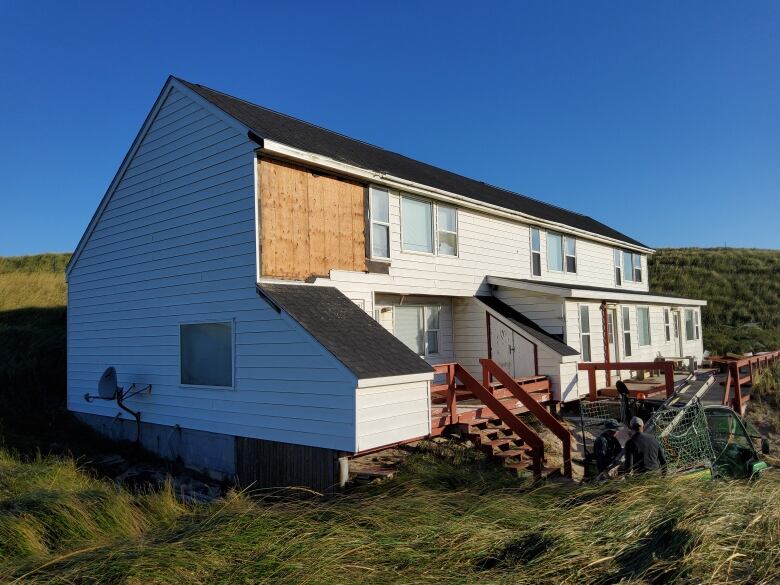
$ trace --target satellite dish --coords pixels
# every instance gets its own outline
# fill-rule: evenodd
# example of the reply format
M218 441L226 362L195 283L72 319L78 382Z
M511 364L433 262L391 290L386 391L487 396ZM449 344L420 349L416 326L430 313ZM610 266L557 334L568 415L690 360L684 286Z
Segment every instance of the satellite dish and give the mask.
M103 373L98 384L98 394L101 399L112 400L116 397L118 392L116 371L114 367L109 367Z

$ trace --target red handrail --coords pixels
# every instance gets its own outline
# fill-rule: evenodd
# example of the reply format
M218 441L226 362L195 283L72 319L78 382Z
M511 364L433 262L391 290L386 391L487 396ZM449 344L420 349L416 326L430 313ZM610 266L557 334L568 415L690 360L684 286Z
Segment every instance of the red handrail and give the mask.
M742 385L753 385L755 372L768 367L780 358L780 350L743 358L712 358L713 362L727 365L727 375L724 387L723 405L731 405L733 409L743 415L750 397L742 394ZM748 375L742 376L740 370L744 367L748 367ZM733 383L735 396L731 399L731 389Z
M571 442L571 433L542 405L528 393L504 370L493 359L479 359L486 379L493 376L546 427L562 442L564 475L570 478L572 477Z
M596 370L602 370L606 371L613 370L658 371L664 371L666 395L670 398L674 393L674 362L670 361L654 361L652 362L582 362L578 364L578 370L584 371L588 371L589 391L589 400L593 401L598 399L598 395L596 385Z
M470 392L487 406L501 421L524 441L531 449L532 464L531 469L536 478L541 477L544 457L544 445L542 440L537 434L512 412L486 388L481 384L459 364L453 364L454 375L466 388Z

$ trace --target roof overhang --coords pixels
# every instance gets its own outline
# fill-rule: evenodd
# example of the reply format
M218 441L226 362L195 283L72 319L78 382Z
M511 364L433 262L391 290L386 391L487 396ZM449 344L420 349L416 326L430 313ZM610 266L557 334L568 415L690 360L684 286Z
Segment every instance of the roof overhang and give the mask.
M488 276L487 280L489 284L503 287L556 296L567 299L583 299L613 302L625 302L682 306L707 306L707 300L691 299L626 291L568 287L564 284L554 285L530 282L500 277Z
M378 171L370 170L296 148L271 140L250 133L250 138L258 144L258 151L263 154L299 163L366 181L378 185L458 205L462 207L497 216L575 234L583 238L647 254L655 253L654 249L629 243L619 239L607 237L561 223L546 220L467 197L451 192L435 188Z

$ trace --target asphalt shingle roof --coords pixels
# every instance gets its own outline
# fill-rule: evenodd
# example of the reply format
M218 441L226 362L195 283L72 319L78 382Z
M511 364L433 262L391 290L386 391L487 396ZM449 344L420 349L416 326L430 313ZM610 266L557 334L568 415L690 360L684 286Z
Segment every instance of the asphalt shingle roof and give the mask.
M249 128L260 138L271 140L364 169L387 174L514 211L526 214L539 219L555 222L634 245L647 247L640 242L590 217L549 204L542 201L451 172L375 146L203 86L178 79L184 85Z
M565 344L560 337L548 333L532 320L494 296L486 295L480 295L475 298L484 304L545 345L562 356L580 355L578 351Z
M259 292L288 314L304 328L359 379L365 379L427 373L433 373L433 368L355 304L336 288L305 284L297 285L260 283L258 287Z

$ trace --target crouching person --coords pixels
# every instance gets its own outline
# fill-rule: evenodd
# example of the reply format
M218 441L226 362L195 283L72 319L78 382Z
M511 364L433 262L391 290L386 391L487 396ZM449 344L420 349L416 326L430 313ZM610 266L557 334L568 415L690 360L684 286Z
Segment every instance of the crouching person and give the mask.
M666 466L666 461L660 445L655 437L644 432L644 421L636 416L631 419L629 426L632 432L632 436L625 444L625 465L624 469L626 473L641 473L660 470Z
M622 452L622 447L616 436L618 430L623 426L613 419L608 419L604 424L605 429L594 442L594 454L598 472L601 473L607 471L615 459Z

